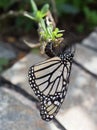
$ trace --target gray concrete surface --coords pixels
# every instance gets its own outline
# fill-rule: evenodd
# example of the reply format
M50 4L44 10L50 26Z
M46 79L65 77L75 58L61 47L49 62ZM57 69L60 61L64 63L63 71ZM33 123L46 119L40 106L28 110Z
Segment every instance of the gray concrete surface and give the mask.
M50 128L50 126L45 122L40 119L39 112L37 111L35 103L31 102L22 96L18 94L17 94L13 91L11 91L6 88L2 88L4 87L0 88L0 130L49 130ZM18 96L19 98L16 97Z
M94 32L91 33L88 37L89 38L86 38L82 41L83 45L86 45L97 49L97 27Z
M0 58L5 58L10 60L11 59L17 58L16 57L16 52L15 51L10 44L4 43L0 41Z

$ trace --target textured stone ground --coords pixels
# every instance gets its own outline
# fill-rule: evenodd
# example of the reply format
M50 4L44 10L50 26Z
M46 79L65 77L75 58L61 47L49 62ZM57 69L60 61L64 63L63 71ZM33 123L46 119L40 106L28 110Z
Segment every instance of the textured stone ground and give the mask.
M94 78L90 75L74 64L73 65L71 74L71 78L67 95L65 100L60 111L57 115L56 117L67 129L68 130L97 130L97 79ZM37 130L35 129L44 130L51 128L50 129L54 130L59 129L55 127L53 123L47 123L43 122L40 118L39 112L36 107L34 101L33 103L27 99L23 97L19 94L13 92L7 89L2 87L2 89L0 88L1 97L0 104L0 113L1 111L0 118L0 130L11 130L9 129L16 130L20 129L24 130L28 129L29 130ZM5 78L11 81L12 83L17 85L24 89L24 90L30 94L34 95L28 83L28 77L27 79L29 65L30 66L41 61L45 60L47 58L31 53L25 57L14 65L9 69L2 74ZM97 74L97 52L89 49L81 45L77 45L76 49L75 60L82 64L87 69L95 74ZM95 31L87 38L83 41L81 42L85 45L89 38L89 42L87 42L88 46L92 45L92 47L96 48L97 44L97 32Z
M38 111L37 111L34 103L29 103L29 101L28 101L24 98L20 96L18 100L16 96L10 94L7 89L0 88L0 130L48 130L50 129L49 125L45 123L40 119ZM19 96L18 93L17 96ZM25 103L28 102L28 104ZM24 100L26 101L21 101Z
M2 58L2 57L10 60L11 59L17 58L16 57L16 50L13 49L11 45L6 43L0 42L0 58Z

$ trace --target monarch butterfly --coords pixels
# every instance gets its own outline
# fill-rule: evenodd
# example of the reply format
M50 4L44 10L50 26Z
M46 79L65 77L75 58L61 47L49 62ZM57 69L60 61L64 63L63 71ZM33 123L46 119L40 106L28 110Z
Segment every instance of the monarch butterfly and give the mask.
M35 94L38 98L40 102L40 114L43 120L48 121L52 120L58 112L62 104L64 99L67 92L67 88L68 86L71 69L72 62L74 54L74 50L73 52L71 48L65 48L65 51L61 53L59 54L61 55L56 54L59 56L55 56L45 61L35 65L31 66L29 70L29 81L30 85L33 90ZM56 53L52 52L54 53L50 56L52 56ZM51 47L50 50L52 53ZM47 53L49 52L47 51L46 51Z

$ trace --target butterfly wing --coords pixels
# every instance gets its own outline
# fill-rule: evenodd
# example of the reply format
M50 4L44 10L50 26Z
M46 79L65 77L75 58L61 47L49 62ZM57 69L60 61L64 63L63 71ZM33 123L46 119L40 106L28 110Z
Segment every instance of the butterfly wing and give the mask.
M65 97L67 91L67 87L69 80L70 73L71 67L71 62L63 60L59 57L55 57L39 64L34 66L30 67L29 74L29 81L30 85L32 88L35 94L38 98L39 99L41 104L40 113L43 120L49 121L53 119L57 113Z

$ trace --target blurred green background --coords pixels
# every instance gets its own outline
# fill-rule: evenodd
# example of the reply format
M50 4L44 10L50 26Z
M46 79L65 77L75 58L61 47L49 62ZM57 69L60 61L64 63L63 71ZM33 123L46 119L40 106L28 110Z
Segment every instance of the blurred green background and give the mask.
M44 0L34 0L40 9L42 5L46 3L49 3L52 11L57 17L59 19L61 19L61 25L66 26L68 29L69 25L73 28L70 29L76 32L83 33L84 33L88 32L94 29L97 24L97 1L95 0L83 0L85 1L79 0ZM30 20L24 17L17 14L11 14L9 13L11 10L16 12L25 11L31 11L30 2L29 0L1 0L0 3L0 31L2 35L7 34L12 34L17 36L21 34L29 33L34 27L35 26L33 22ZM13 31L16 30L15 32Z

